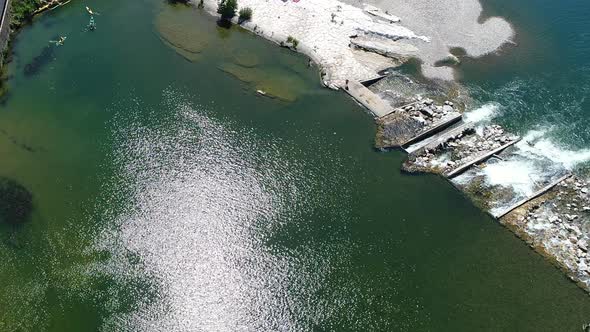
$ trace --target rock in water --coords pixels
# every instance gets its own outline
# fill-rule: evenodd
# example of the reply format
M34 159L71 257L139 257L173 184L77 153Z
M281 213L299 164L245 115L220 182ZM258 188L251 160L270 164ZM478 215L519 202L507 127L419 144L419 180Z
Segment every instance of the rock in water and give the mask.
M193 62L199 59L199 55L209 44L211 37L206 29L204 29L200 26L201 22L197 19L192 11L184 6L166 6L164 10L158 15L155 24L156 29L160 37L165 44L173 49L179 54L188 60Z
M32 194L23 186L12 179L4 178L0 178L0 223L15 225L21 224L29 220L33 208L32 199Z

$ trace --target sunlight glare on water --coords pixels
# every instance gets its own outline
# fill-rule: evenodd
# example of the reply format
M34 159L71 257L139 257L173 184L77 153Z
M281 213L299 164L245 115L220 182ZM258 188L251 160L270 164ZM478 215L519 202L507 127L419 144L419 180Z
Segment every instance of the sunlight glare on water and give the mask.
M300 263L282 255L274 255L264 244L270 231L278 225L277 215L289 216L307 204L299 189L307 185L300 173L302 165L276 156L279 152L273 144L238 139L238 135L207 117L199 106L187 104L173 92L167 92L165 106L174 109L166 125L156 128L139 125L114 132L120 144L114 157L120 166L131 192L129 211L116 219L113 228L101 236L98 246L114 252L108 267L112 273L122 276L129 275L126 251L137 255L144 273L155 283L156 301L142 303L133 313L114 318L109 324L115 330L132 327L140 331L251 330L297 329L287 294L296 277L313 291L325 272L317 261L312 273L306 273ZM307 265L318 257L307 257ZM245 133L240 133L240 137L253 137ZM262 150L258 144L266 145Z

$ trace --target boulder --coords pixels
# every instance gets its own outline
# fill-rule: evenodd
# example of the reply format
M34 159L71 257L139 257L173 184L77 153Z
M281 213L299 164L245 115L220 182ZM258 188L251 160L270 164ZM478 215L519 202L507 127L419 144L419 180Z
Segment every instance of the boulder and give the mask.
M444 105L442 108L443 113L447 113L454 112L454 108L448 105Z
M577 242L577 244L578 248L584 252L587 252L588 250L587 245L587 241L585 240L581 240Z

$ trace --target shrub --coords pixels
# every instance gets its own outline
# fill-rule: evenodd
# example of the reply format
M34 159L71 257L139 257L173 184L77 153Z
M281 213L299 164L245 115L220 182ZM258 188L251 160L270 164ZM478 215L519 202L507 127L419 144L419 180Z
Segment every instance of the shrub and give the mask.
M245 8L240 9L239 14L239 21L240 23L246 21L248 21L252 19L252 15L253 13L252 9L248 7L243 7Z
M11 26L16 29L23 25L26 21L30 21L32 17L34 12L40 7L40 0L21 0L17 1L13 1L11 5Z
M288 36L286 42L292 44L293 48L296 49L297 49L297 48L299 41L295 38L291 36Z
M217 13L221 15L221 19L224 20L230 20L236 15L237 7L237 0L221 0L218 4L218 6Z

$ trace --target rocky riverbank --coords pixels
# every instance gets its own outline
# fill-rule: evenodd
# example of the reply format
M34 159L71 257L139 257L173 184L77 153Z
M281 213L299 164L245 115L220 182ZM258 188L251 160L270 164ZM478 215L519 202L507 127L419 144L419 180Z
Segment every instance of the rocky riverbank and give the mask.
M409 158L403 165L403 170L410 172L428 172L444 174L450 174L462 167L474 161L494 153L500 152L503 147L507 147L515 143L519 140L518 136L512 134L506 133L502 127L494 124L485 126L482 128L476 128L470 124L466 124L453 133L444 137L444 139L436 141L412 152Z
M482 124L462 120L442 130L409 145L404 144L410 137L440 121L450 114L458 113L450 100L438 105L429 98L399 108L390 115L377 119L378 127L376 147L382 149L386 147L401 147L408 152L408 158L401 168L409 173L435 173L447 177L477 205L497 217L500 222L528 243L533 248L565 271L566 275L590 293L590 256L587 256L590 237L590 182L579 177L563 175L558 172L544 179L532 179L534 191L527 193L520 192L514 188L491 182L484 170L491 165L498 167L504 166L503 173L511 172L509 159L520 151L513 147L521 138L506 131L502 126L490 123ZM471 173L458 180L453 178L462 172Z
M455 108L453 103L449 101L445 101L443 105L438 105L431 99L427 98L396 109L390 114L377 119L377 131L375 143L376 148L383 150L403 147L411 142L429 134L431 132L451 123L460 119L461 113Z
M576 176L572 176L565 180L545 194L527 203L500 219L501 223L505 225L526 241L529 245L564 269L570 278L587 291L590 292L590 258L588 251L590 240L590 181Z
M374 6L354 0L304 0L300 1L262 0L239 0L239 6L253 9L252 21L241 23L244 27L265 38L278 43L285 42L289 36L298 40L297 50L312 58L322 68L324 84L333 88L341 87L346 79L363 81L370 78L379 70L392 66L390 59L401 62L413 57L422 59L422 72L426 77L453 81L454 75L453 65L460 60L448 50L462 47L470 57L479 57L493 52L512 39L514 34L513 29L505 20L496 17L480 22L482 7L477 0L465 1L458 11L452 0L441 1L423 0L394 4L381 1L370 1ZM203 4L208 11L216 16L217 0L204 0ZM440 66L441 61L454 60L448 65ZM201 0L191 0L197 4Z

